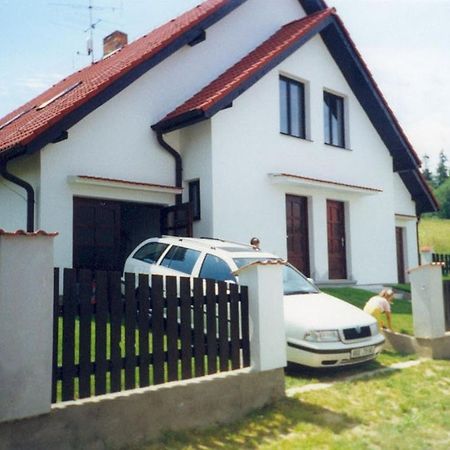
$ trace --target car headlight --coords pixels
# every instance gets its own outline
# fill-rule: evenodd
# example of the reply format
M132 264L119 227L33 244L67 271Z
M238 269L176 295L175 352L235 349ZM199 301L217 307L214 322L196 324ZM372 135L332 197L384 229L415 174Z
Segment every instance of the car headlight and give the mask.
M379 334L379 328L377 323L375 323L370 325L371 336L375 336Z
M340 340L339 335L337 330L312 330L305 333L304 340L312 342L336 342Z

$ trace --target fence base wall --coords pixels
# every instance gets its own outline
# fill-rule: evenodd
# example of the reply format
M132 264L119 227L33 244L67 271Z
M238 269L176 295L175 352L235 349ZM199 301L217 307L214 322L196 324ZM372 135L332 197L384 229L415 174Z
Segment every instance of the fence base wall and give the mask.
M398 333L394 333L385 330L384 334L386 338L386 342L385 347L404 354L417 354L423 357L435 359L446 359L450 360L450 333L446 333L444 336L436 338L417 338L413 336Z
M284 375L283 368L261 372L250 372L249 368L236 371L113 394L82 400L68 402L55 405L50 413L36 417L0 424L0 450L9 450L32 449L36 450L109 449L119 449L144 443L158 438L165 431L180 431L195 428L201 428L235 421L253 410L284 397Z

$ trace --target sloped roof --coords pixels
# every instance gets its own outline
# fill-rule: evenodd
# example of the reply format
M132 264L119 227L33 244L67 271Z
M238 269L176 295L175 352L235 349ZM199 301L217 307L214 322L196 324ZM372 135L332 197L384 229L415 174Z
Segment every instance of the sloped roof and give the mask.
M260 78L300 46L304 39L308 39L327 24L327 19L334 13L334 9L329 8L288 24L283 27L258 47L184 103L171 112L163 119L152 127L165 132L171 131L210 117L229 104Z
M196 7L163 25L111 55L67 77L40 95L0 120L0 159L7 159L23 153L36 150L55 139L65 130L120 91L145 72L184 45L194 40L200 33L247 0L207 0ZM55 128L56 123L61 125Z
M328 8L323 0L299 0L309 15L286 25L261 45L224 73L153 126L156 131L168 132L209 118L232 103L236 98L312 37L319 33L340 69L393 158L394 171L398 172L417 205L418 213L438 210L439 205L419 169L421 162L356 47L343 23L336 13L334 8Z

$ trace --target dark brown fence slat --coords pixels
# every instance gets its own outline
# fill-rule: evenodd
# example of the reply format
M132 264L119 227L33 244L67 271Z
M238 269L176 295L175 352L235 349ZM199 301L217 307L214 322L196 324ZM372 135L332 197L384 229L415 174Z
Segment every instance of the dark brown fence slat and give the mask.
M121 291L121 284L120 273L116 272L109 272L109 290L110 332L110 370L111 392L117 392L121 390L122 359L121 342L121 333L123 314L123 307Z
M107 332L108 298L108 288L107 272L101 271L95 272L96 292L96 310L95 333L95 395L101 395L106 393L107 354L106 337Z
M229 368L229 322L227 284L223 282L219 282L218 285L219 321L218 319L219 336L219 362L221 371L227 371Z
M149 337L149 323L150 319L149 315L150 305L149 275L139 274L139 281L138 295L139 311L138 319L139 333L139 358L140 362L139 369L139 381L140 387L144 387L150 384L149 376L150 372L149 370L150 362Z
M166 291L167 313L167 339L168 369L168 381L174 381L178 379L178 309L177 286L177 278L173 277L166 277Z
M76 313L75 280L75 271L72 269L64 269L63 307L63 344L62 367L62 401L72 400L74 397L74 379L76 374L75 365L75 317Z
M240 364L239 323L239 289L238 285L230 284L230 309L231 331L230 329L231 337L231 366L233 370L240 368Z
M217 327L216 323L217 319L216 302L216 284L214 280L206 280L206 304L207 334L207 364L208 374L212 374L217 372Z
M164 362L165 358L164 351L164 315L163 280L162 276L153 275L151 279L151 290L152 328L153 358L153 368L154 384L159 384L164 382Z
M443 281L444 300L445 319L446 327L446 331L450 331L450 280Z
M180 279L180 316L181 321L180 328L181 350L182 374L182 379L187 379L192 378L192 317L193 317L191 305L191 296L190 279L184 277Z
M80 328L79 339L79 394L80 398L90 397L91 391L90 384L91 374L91 331L92 309L91 298L92 300L92 272L89 270L80 270L79 275L79 297L80 311L79 324Z
M52 367L52 403L56 402L57 398L57 384L58 376L57 378L58 362L58 353L59 331L59 280L60 272L58 268L54 268L54 283L53 287L54 291L53 306L53 344Z
M250 332L249 323L249 311L248 294L248 290L247 286L241 286L240 290L241 308L241 325L242 333L241 331L242 339L242 346L243 366L246 367L250 366L250 342L249 330Z
M194 281L194 346L195 376L198 377L205 375L205 363L204 359L205 355L204 312L203 280L195 278Z
M135 275L131 273L125 273L125 289L126 293L125 302L125 389L131 389L135 388L136 382L135 378L136 356L135 340L136 322L136 313L137 309L136 306L135 283Z

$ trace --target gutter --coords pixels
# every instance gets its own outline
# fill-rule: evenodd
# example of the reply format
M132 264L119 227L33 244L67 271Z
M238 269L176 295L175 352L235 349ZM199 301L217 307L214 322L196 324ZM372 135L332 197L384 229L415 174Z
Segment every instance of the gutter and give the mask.
M0 166L0 175L4 178L12 183L17 185L22 188L26 190L27 194L27 232L34 232L34 209L35 197L34 190L31 184L25 181L10 173L7 168L7 163L5 160Z
M182 188L182 170L183 172L182 163L182 159L180 153L178 152L165 141L163 135L163 131L156 130L157 137L158 143L174 158L175 162L175 178L176 182L175 184L177 188ZM182 203L182 195L177 193L176 197L176 204L178 205Z

